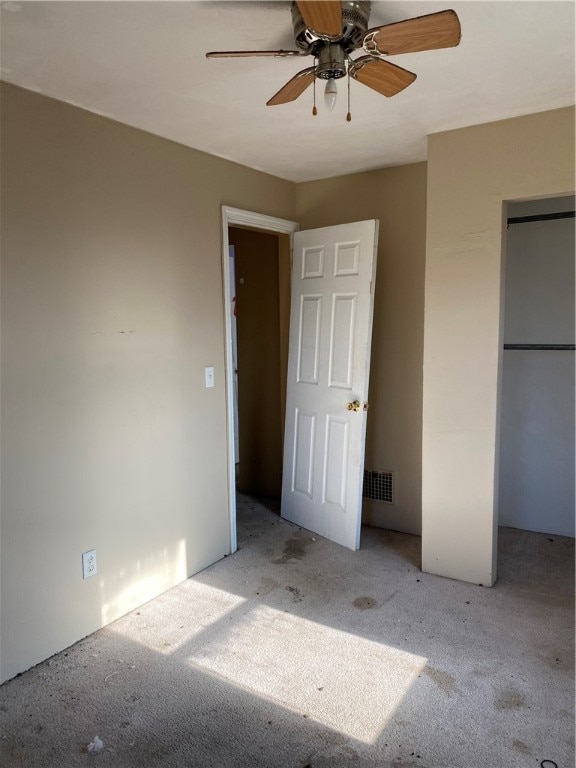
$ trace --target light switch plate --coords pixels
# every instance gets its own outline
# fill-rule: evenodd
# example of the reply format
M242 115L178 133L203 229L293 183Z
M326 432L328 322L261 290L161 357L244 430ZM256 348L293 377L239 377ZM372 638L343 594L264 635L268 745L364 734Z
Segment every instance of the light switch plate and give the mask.
M210 366L205 368L205 388L213 388L215 385L214 371L214 367Z
M86 579L93 576L97 574L97 569L96 550L91 550L86 552L82 553L82 562L83 578Z

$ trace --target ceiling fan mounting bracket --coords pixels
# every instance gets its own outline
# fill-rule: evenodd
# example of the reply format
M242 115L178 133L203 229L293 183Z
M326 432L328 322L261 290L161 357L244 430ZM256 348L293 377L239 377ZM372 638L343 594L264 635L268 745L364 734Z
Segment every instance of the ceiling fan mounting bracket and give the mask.
M295 43L304 53L319 56L320 51L328 44L333 43L339 44L346 55L362 45L362 40L368 28L368 22L370 14L371 3L366 0L345 0L341 3L342 9L342 33L334 36L320 33L308 27L295 1L292 5L292 15Z

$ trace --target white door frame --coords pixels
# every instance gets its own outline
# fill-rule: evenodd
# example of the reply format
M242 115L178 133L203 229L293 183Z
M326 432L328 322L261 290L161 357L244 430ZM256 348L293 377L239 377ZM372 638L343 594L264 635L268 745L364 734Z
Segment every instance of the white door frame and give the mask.
M236 486L234 453L233 380L233 372L231 313L229 255L229 244L228 227L233 226L243 226L251 229L290 235L290 252L292 252L292 234L299 229L299 224L292 221L222 205L222 266L225 330L225 372L227 427L227 439L226 443L228 476L228 502L230 526L230 553L234 553L237 549L236 508Z

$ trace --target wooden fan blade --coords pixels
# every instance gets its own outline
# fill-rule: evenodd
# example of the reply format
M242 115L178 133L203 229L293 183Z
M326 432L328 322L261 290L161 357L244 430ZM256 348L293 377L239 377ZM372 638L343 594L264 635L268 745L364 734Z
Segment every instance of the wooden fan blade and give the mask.
M398 93L411 84L416 78L416 74L395 65L387 61L369 56L365 56L355 60L350 69L350 76L385 96L390 97Z
M342 10L340 1L330 0L297 0L297 5L306 25L321 36L325 35L329 37L340 37L342 34Z
M299 72L280 89L266 104L270 106L286 103L294 100L299 97L314 80L315 67L311 67Z
M365 34L363 43L365 50L369 53L376 53L382 55L392 55L438 49L457 46L461 38L461 26L457 15L452 9L441 12L430 14L391 24L386 25L370 30Z
M305 55L302 51L290 50L268 50L264 51L216 51L206 53L206 58L221 58L244 57L288 57Z

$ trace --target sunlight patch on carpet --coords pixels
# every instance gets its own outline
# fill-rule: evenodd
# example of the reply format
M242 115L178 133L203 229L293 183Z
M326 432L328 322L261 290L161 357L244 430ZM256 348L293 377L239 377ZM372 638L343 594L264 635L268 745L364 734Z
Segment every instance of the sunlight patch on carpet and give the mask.
M188 663L195 668L208 671L224 680L285 708L365 743L374 743L426 663L425 658L262 605L241 616L237 616L208 643L199 645L187 658Z
M116 628L116 632L163 655L177 655L186 654L192 649L204 647L204 643L212 643L214 635L223 631L219 623L227 619L246 602L244 598L190 579L179 586L179 590L170 590L159 596L149 606L144 605L127 616L121 627Z

